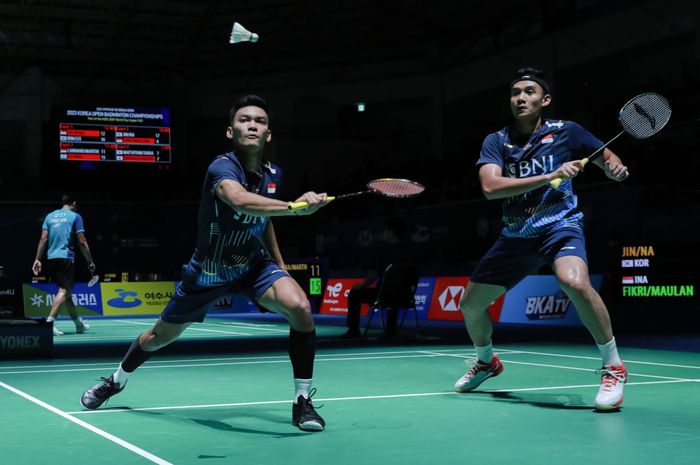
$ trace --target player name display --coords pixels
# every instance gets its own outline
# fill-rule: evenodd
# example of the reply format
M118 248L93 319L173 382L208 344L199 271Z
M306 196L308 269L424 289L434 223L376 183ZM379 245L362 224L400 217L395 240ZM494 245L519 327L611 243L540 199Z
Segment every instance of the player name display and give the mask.
M655 272L654 261L657 257L657 252L653 245L641 245L637 246L623 246L621 254L622 282L622 297L694 297L694 285L685 283L660 283L665 280Z
M60 160L77 161L135 162L148 163L170 163L172 159L170 113L167 109L112 108L98 107L91 110L68 109L64 113L59 124Z

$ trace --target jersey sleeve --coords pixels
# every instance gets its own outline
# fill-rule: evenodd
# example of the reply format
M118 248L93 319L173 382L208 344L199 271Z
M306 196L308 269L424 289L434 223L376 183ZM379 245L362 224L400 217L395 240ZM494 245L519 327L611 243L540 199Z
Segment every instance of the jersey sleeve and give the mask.
M576 122L570 122L570 139L572 142L571 147L574 158L580 159L587 157L596 150L605 144Z
M73 232L76 234L80 233L84 233L84 224L81 215L76 213L76 215L73 224Z
M216 190L221 182L228 179L240 183L241 185L245 185L245 176L241 169L232 162L227 157L220 157L212 162L209 167L206 179L207 185L207 189L211 195L215 195Z
M487 164L495 164L503 168L504 166L504 158L502 152L502 145L499 140L497 133L493 133L486 137L483 143L479 158L476 163L477 166L481 166Z
M48 214L44 219L42 226L42 230L49 230L48 221Z

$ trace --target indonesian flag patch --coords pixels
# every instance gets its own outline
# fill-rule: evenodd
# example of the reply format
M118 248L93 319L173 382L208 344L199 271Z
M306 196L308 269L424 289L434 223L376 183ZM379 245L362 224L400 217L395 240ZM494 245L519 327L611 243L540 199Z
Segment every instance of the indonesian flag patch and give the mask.
M275 183L268 183L267 186L267 192L271 194L277 193L276 192L277 184Z
M548 144L553 143L554 139L552 134L549 134L547 135L541 139L541 143L544 144Z
M630 276L623 276L622 279L622 283L625 284L634 284L634 277Z

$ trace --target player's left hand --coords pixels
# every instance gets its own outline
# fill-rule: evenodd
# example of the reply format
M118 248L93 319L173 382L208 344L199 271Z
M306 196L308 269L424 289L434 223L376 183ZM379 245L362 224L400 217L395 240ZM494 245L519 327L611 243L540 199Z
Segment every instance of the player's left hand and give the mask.
M607 177L611 179L619 182L625 180L629 175L628 168L620 162L614 162L606 161L604 166L604 170Z
M42 264L40 260L35 260L32 267L32 270L35 276L40 274L42 268Z

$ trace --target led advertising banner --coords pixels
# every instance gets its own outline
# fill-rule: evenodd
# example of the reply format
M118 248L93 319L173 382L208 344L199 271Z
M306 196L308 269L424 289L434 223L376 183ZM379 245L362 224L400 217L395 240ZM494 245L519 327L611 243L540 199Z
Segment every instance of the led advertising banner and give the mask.
M167 304L175 291L175 282L129 282L101 283L103 314L107 316L124 315L145 315L160 314Z
M354 285L362 283L365 280L362 278L328 278L326 286L323 292L323 297L320 308L320 314L341 314L346 315L348 310L348 294L350 290ZM364 303L361 307L361 315L366 316L370 307Z
M436 280L428 315L428 319L433 320L452 320L463 321L463 316L459 306L462 297L469 281L469 277L463 276L457 277L437 277ZM503 303L503 297L500 297L487 308L493 322L499 322L501 310Z
M57 285L52 283L33 283L22 285L23 291L24 313L26 317L46 317L48 316L56 294L58 290ZM74 304L79 315L87 316L102 315L102 301L100 284L88 288L87 283L75 283L72 294L72 299Z
M560 288L554 275L538 275L527 277L507 292L500 318L500 323L513 323L539 325L579 326L582 324L573 305L568 297ZM600 291L603 275L591 275L590 279L594 288Z

